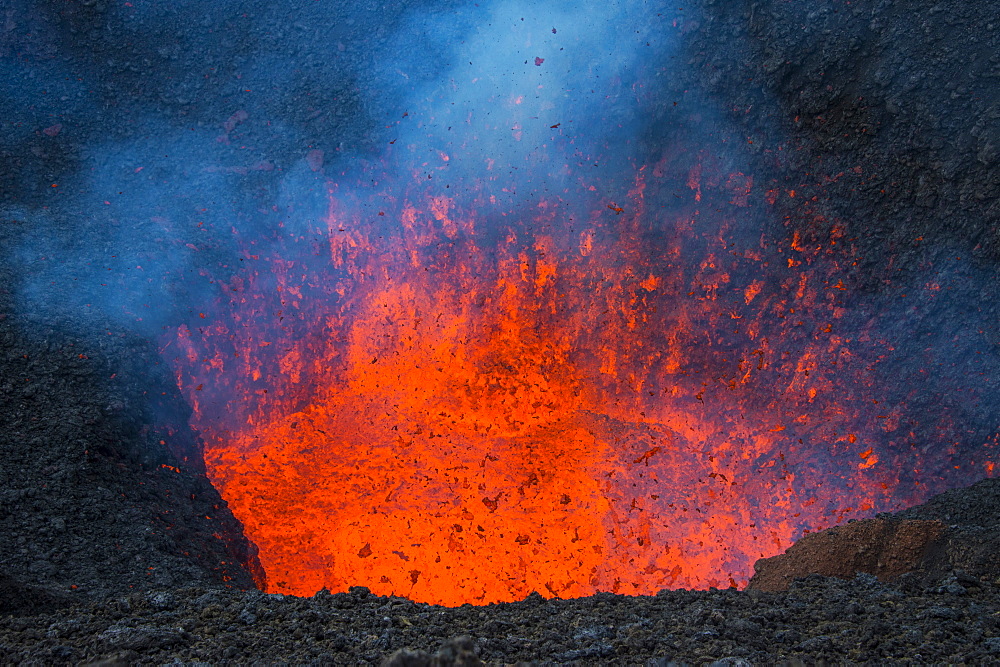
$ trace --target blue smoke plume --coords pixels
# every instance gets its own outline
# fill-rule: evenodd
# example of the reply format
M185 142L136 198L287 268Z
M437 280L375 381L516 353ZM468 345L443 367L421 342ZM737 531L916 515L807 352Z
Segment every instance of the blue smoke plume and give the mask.
M37 207L18 203L3 212L24 230L8 256L21 278L18 301L23 312L73 318L97 314L147 335L203 309L216 281L236 272L248 253L263 254L274 239L315 228L326 211L330 180L371 215L381 203L365 193L365 165L380 161L387 176L405 181L426 177L443 194L458 196L471 191L499 213L543 198L572 197L583 213L598 198L613 198L625 192L590 193L583 183L625 172L636 158L635 138L654 99L643 76L653 59L664 61L675 47L674 31L648 2L556 3L494 2L401 7L396 16L381 16L369 5L331 10L322 4L257 6L251 15L242 3L140 2L109 5L96 27L131 45L135 79L110 82L101 63L95 54L74 52L56 36L52 44L67 51L64 65L4 61L9 77L2 96L9 110L35 109L35 117L19 124L20 132L40 138L43 144L76 144L75 169L66 169ZM40 136L39 130L59 121L58 136ZM20 2L16 21L31 14L31 2ZM75 14L58 20L79 24L88 18Z

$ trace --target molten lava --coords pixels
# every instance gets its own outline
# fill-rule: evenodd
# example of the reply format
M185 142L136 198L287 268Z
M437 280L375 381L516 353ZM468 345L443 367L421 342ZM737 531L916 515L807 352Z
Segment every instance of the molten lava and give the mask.
M916 388L899 388L885 367L902 357L932 370L933 358L896 351L880 324L886 314L851 292L852 240L803 184L753 177L731 157L747 141L711 126L685 89L666 105L645 86L673 70L635 65L658 38L640 2L608 47L602 2L590 24L565 7L551 17L535 7L491 23L477 13L447 82L429 83L415 74L410 109L386 129L393 134L380 160L326 168L315 154L287 177L288 205L266 207L251 224L233 221L232 237L243 248L240 263L202 274L219 290L217 304L166 339L164 350L194 411L192 426L203 436L208 473L259 550L267 591L305 595L363 584L376 593L450 605L518 600L531 592L568 598L603 591L648 595L664 588L743 586L757 559L779 553L805 532L924 500L929 494L990 472L993 443L969 452L955 412L917 414L906 407ZM755 163L788 161L788 147L761 149ZM653 140L637 142L643 122L660 117ZM680 14L655 30L681 32L689 25ZM395 86L410 78L401 69L388 75ZM322 190L322 206L307 199Z
M756 559L780 552L801 534L848 518L916 501L927 492L912 471L886 461L901 414L873 415L862 407L872 389L870 359L879 344L844 331L845 294L835 261L813 261L837 250L838 234L806 247L797 236L788 248L739 245L746 237L731 230L751 215L745 199L752 185L744 175L685 169L681 157L637 172L628 195L621 202L599 202L581 223L558 198L488 225L450 199L414 184L401 197L379 192L396 206L365 219L331 183L329 212L322 226L288 238L279 256L248 259L261 267L225 284L226 303L199 328L181 328L177 378L196 410L193 425L203 434L209 474L259 550L268 591L305 595L363 584L376 593L447 605L517 600L532 592L568 598L604 591L646 595L668 587L743 586ZM685 204L665 213L648 211L649 181L687 182Z

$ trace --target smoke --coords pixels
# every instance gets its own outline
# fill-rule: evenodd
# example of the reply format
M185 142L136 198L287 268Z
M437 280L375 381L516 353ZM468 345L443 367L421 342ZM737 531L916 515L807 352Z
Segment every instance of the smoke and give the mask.
M304 156L315 147L358 143L371 122L360 110L356 78L365 65L356 32L342 28L374 12L369 6L323 14L314 8L272 8L252 17L242 3L148 2L56 6L24 0L10 4L0 30L0 106L4 131L0 135L0 219L3 223L0 251L17 283L10 286L21 314L67 321L96 318L150 337L205 310L219 291L219 283L236 274L249 255L263 251L279 225L278 205L303 207L323 177L302 178Z
M642 77L644 60L662 50L651 45L655 22L648 2L615 2L598 4L497 2L491 6L469 7L444 17L420 13L405 22L394 43L406 59L387 58L388 65L379 75L375 89L387 91L383 105L394 112L386 115L395 167L413 172L414 176L442 181L447 189L480 193L485 178L489 195L510 205L564 193L589 177L622 171L633 153L643 103L634 92Z
M53 171L48 190L40 183L45 177L26 168L4 187L10 204L0 215L21 223L6 256L22 283L16 289L21 312L64 318L96 313L147 336L204 310L223 283L252 255L264 255L272 242L315 229L327 210L331 185L371 216L383 203L366 191L367 165L379 161L387 177L402 182L428 181L443 195L461 196L474 190L485 220L547 197L573 199L581 214L599 200L625 195L593 187L600 178L624 172L636 154L635 139L652 97L641 90L644 68L673 48L650 2L532 3L499 1L491 3L400 3L395 13L370 4L331 8L320 3L247 8L242 3L138 2L57 11L29 1L17 2L10 19L18 26L34 25L63 56L58 66L38 59L28 67L14 57L0 63L7 75L0 99L21 136L8 135L10 153L26 151L25 141L35 142L43 154L37 172ZM89 30L85 41L71 36Z
M225 237L216 232L239 223L232 176L226 174L211 134L194 130L182 135L151 120L142 135L128 141L90 146L82 169L57 185L70 191L73 203L52 213L36 212L20 216L27 222L25 236L13 260L24 280L19 295L26 312L74 317L98 314L147 334L176 316L176 309L198 304L199 270L232 255L233 248L225 247Z

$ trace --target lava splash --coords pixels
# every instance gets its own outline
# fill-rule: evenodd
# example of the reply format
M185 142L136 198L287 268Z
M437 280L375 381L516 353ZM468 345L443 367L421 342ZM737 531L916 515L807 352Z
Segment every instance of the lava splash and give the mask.
M314 153L301 171L323 198L320 215L299 202L261 213L272 231L239 235L245 266L210 277L219 290L216 305L164 340L204 442L207 471L259 550L267 591L302 595L363 585L379 594L447 605L518 600L533 591L556 598L604 592L651 594L665 588L742 587L757 559L779 553L804 532L920 501L945 484L941 471L973 477L992 471L990 448L962 453L953 415L910 415L877 368L895 350L880 333L879 316L850 291L851 239L812 202L796 201L795 191L721 157L734 143L732 135L682 131L709 122L689 111L686 126L645 146L620 141L622 105L663 104L642 86L656 77L655 67L603 77L601 93L577 110L587 123L542 122L596 76L594 67L554 87L545 73L559 62L558 33L545 17L509 26L519 58L529 52L513 81L491 71L485 99L471 95L483 85L473 73L427 94L391 126L399 135L376 161L327 171ZM582 28L573 45L586 52L593 35ZM800 223L794 231L777 222L790 210ZM480 56L489 34L468 48ZM594 126L612 128L588 140Z
M555 233L559 215L545 204L484 251L474 217L441 198L428 198L420 209L403 202L396 235L339 216L333 202L327 216L325 257L300 263L273 257L267 270L229 284L231 321L181 331L176 342L186 350L179 380L195 407L195 426L205 437L208 472L259 548L269 590L304 595L362 584L379 593L450 605L516 600L533 591L565 598L603 591L648 595L667 587L743 586L756 559L779 553L804 531L910 501L922 487L900 485L901 472L879 445L894 425L878 424L850 393L872 389L865 348L840 333L843 291L825 269L782 266L783 282L759 280L773 272L767 250L734 247L725 236L690 234L708 197L735 214L745 210L728 174L698 183L689 196L691 211L673 211L674 235L651 256L638 242L650 226L642 174L621 206L602 207L577 234Z

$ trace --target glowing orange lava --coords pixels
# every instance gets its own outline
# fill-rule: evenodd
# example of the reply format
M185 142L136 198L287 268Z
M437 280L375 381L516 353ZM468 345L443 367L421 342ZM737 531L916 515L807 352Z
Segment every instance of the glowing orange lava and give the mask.
M376 593L448 605L517 600L532 592L567 598L602 591L649 595L663 588L744 586L756 559L780 552L803 532L919 499L927 487L899 482L911 472L886 464L885 445L899 418L877 419L862 409L874 343L839 326L846 312L835 253L840 233L775 247L738 231L751 216L752 179L679 156L635 173L627 198L599 202L585 219L569 215L557 198L488 225L474 211L420 185L377 193L394 207L365 216L331 185L329 213L322 224L289 237L278 256L251 259L259 268L224 285L225 299L200 329L183 328L171 345L179 347L178 380L196 410L193 425L203 434L209 475L259 548L268 591L305 595L363 584ZM687 183L684 202L667 211L650 211L648 188L660 182Z

